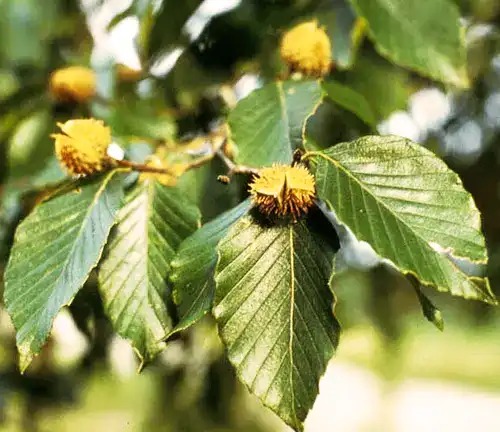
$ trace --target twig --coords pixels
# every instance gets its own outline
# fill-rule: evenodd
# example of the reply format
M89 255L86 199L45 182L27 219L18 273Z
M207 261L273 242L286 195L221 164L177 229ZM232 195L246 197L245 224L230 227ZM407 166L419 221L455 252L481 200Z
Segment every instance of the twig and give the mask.
M184 166L184 172L193 169L200 167L211 160L217 155L223 162L227 166L228 170L227 176L221 176L230 180L234 174L255 175L259 175L259 170L258 169L242 165L235 164L227 154L225 153L224 148L227 138L225 137L211 147L211 152L196 159ZM145 172L161 174L176 175L173 171L165 167L157 167L125 160L116 160L116 164L122 167L141 172ZM218 134L213 134L212 141L217 135Z
M200 167L206 163L213 159L214 155L213 153L210 153L197 159L186 165L186 171L190 169L194 169Z
M172 171L166 168L156 167L145 164L141 164L133 162L126 160L116 160L116 163L120 166L136 171L143 172L174 175Z
M156 167L145 164L136 163L126 160L116 160L116 163L120 166L131 169L135 171L162 174L176 175L174 172L167 168L163 167ZM189 163L184 166L184 171L187 171L191 169L195 169L200 167L215 157L213 153L209 154L201 157Z
M235 164L222 150L218 150L216 154L224 163L228 169L227 177L231 178L235 174L256 175L260 174L258 169L242 165Z

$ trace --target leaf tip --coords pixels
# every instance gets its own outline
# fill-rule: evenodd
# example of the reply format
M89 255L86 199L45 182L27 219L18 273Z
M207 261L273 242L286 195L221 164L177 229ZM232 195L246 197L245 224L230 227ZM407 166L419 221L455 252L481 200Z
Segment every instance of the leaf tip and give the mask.
M25 344L19 344L18 347L19 358L18 362L20 374L24 376L24 374L36 355L31 351L30 347Z
M432 318L432 320L430 320L435 326L436 328L442 332L444 332L444 320L441 311L437 310L436 310Z

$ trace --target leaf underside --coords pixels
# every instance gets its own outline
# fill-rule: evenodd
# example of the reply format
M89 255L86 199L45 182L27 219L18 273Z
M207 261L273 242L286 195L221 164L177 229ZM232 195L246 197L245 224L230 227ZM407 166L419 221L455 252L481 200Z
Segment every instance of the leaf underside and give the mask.
M216 247L220 240L225 236L232 225L250 209L252 201L246 200L236 207L222 214L212 221L203 226L191 236L186 239L181 245L175 259L171 262L172 268L171 280L173 284L173 295L179 315L179 322L170 334L174 334L187 328L195 323L211 310L215 291L214 273L217 261L217 254Z
M496 303L487 279L468 275L455 265L449 256L463 258L476 263L487 263L487 257L485 245L480 226L480 215L471 196L463 187L458 175L449 169L446 164L426 149L403 138L368 136L349 143L342 143L316 155L317 159L316 179L318 196L334 210L342 223L350 227L356 237L369 243L381 257L391 260L401 272L415 275L420 282L465 298L481 300L492 303Z
M99 287L105 310L118 334L130 341L145 364L150 361L165 348L164 340L172 328L172 321L167 304L170 292L166 282L170 272L170 264L182 240L194 232L198 227L200 216L199 211L175 189L164 186L152 179L134 187L127 197L126 204L118 214L118 221L104 255L99 271Z
M213 311L217 321L220 335L227 349L228 356L240 378L262 402L296 430L302 430L302 424L318 393L318 383L338 343L339 327L332 310L334 298L327 284L331 273L334 249L303 220L295 224L276 226L262 226L251 216L245 216L236 223L218 248L220 258L216 271L216 292Z
M321 102L322 98L322 91L320 85L317 81L304 81L300 82L292 81L278 81L266 85L260 89L254 91L248 96L240 101L230 115L228 121L231 131L231 136L237 146L238 150L236 159L238 163L256 167L268 166L274 163L291 163L293 154L296 149L302 146L306 121L315 111Z
M25 370L35 355L39 353L49 334L54 318L62 307L69 304L85 282L90 272L98 262L105 243L123 199L123 194L120 176L112 171L99 181L84 185L79 189L43 203L37 207L18 227L5 277L5 304L17 331L16 341L20 355L20 364L21 372Z

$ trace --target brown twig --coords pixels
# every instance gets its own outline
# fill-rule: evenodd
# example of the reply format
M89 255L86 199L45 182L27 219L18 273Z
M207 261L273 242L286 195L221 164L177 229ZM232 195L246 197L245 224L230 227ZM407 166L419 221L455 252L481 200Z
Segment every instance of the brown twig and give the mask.
M117 164L122 167L128 168L135 171L162 174L176 175L174 172L167 168L163 167L156 167L145 164L136 163L131 161L125 160L116 160ZM191 169L195 169L200 167L209 161L215 156L211 153L201 157L191 162L186 164L183 171L187 171Z
M195 169L202 166L213 159L217 155L228 168L227 176L222 176L230 180L234 174L254 175L258 175L259 171L258 169L242 165L235 164L230 157L226 154L224 150L227 137L224 138L213 144L210 153L200 157L185 165L184 172L191 169ZM157 167L146 164L137 163L126 160L116 160L116 165L135 171L162 174L166 174L176 176L174 172L168 168L164 167ZM217 134L213 134L212 140L217 137Z
M242 165L235 164L222 150L217 150L217 155L224 163L228 169L227 177L231 178L235 174L256 175L260 174L258 169Z
M126 160L116 160L116 162L119 166L131 169L132 170L141 172L145 172L161 174L165 174L174 175L172 171L166 168L155 167L145 164L141 164L133 162Z

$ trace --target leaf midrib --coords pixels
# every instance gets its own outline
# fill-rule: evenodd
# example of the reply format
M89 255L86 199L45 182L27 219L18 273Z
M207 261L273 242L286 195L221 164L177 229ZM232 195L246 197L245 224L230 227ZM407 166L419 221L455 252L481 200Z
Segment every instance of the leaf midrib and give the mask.
M289 228L290 268L290 315L289 338L289 346L290 368L290 374L289 378L290 382L290 387L292 392L291 399L292 404L293 420L296 424L297 418L295 403L295 398L293 374L293 368L294 364L293 359L293 323L294 317L295 295L295 280L294 257L295 249L294 251L293 232L293 227L291 224Z
M163 328L163 320L158 316L156 308L152 304L150 296L150 289L156 290L150 276L150 271L158 272L158 270L150 257L150 233L151 229L150 224L153 224L152 216L153 212L153 203L157 195L156 190L156 180L150 179L145 187L147 188L147 202L146 200L147 208L147 216L144 221L146 256L146 264L147 272L146 270L147 280L145 286L146 291L145 295L147 307L152 311L157 321ZM145 335L150 334L154 339L154 334L150 331L150 327L146 326L145 331ZM159 342L154 344L155 348L162 342ZM146 349L146 354L149 355L149 349ZM163 331L165 337L167 335L167 331ZM144 302L140 304L143 306ZM140 312L144 314L144 311Z
M378 0L390 16L397 22L401 22L404 30L412 34L420 43L426 40L420 36L420 32L416 31L413 25L414 21L408 20L404 14L396 15L396 12L401 12L401 9L397 7L391 7L390 0ZM437 45L432 44L428 50L432 52L437 57L441 58L443 57L439 51ZM430 44L424 44L427 46Z
M62 275L66 273L67 266L71 260L70 258L73 256L76 246L80 241L80 237L82 233L86 228L88 224L89 219L89 215L93 212L94 209L108 185L111 179L111 178L117 173L113 171L105 178L96 192L92 200L91 204L85 213L85 217L71 248L68 258L64 263L60 273L55 282L55 288L49 297L46 303L48 304L52 298L54 294L58 289ZM96 262L87 272L87 276L92 269L97 263L104 247L104 245L101 245L100 252Z
M417 237L424 245L424 247L440 257L442 257L442 255L435 251L421 235L418 231L412 230L410 226L401 218L397 212L393 212L386 204L384 200L378 199L376 195L373 194L371 190L364 185L357 177L352 174L352 172L345 167L338 161L323 153L317 152L310 152L311 156L314 155L321 157L329 162L333 165L340 171L342 171L345 175L353 180L360 188L363 191L370 195L375 201L377 203L394 216L397 221L403 225ZM462 274L472 283L474 283L472 279L466 275L451 261L448 261L458 272ZM428 285L436 285L436 283L425 280L422 277L422 283ZM412 270L407 269L405 270L414 273L417 270Z

